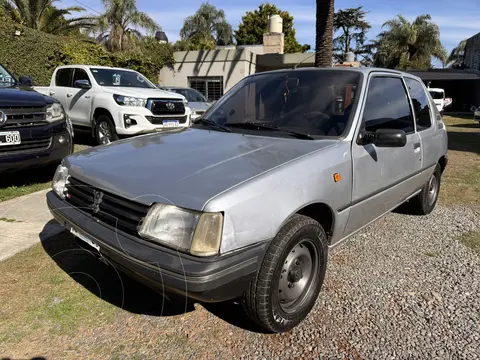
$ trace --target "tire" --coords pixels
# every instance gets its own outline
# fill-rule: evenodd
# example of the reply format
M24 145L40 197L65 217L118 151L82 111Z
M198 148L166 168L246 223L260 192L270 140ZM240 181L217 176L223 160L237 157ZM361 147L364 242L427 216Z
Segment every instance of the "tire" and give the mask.
M432 175L425 185L422 189L421 192L409 201L409 213L416 215L427 215L431 213L435 207L438 199L438 195L440 191L441 177L441 168L438 163Z
M323 283L327 264L328 243L325 231L318 222L308 217L297 214L288 221L275 237L269 247L259 270L248 286L242 298L241 302L245 312L257 324L269 332L279 333L289 330L299 324L308 314L314 305Z
M109 115L101 114L96 119L95 124L94 135L97 145L105 145L110 143L119 139L115 129L114 123Z

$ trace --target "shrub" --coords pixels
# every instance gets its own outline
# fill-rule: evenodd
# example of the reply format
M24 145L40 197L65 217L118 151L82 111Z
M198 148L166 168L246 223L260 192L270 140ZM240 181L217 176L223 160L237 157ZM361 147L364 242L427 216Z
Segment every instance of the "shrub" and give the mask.
M54 36L15 24L0 14L0 64L2 64L17 77L24 75L30 76L36 85L42 86L50 83L51 76L55 68L60 65L79 64L122 67L132 69L140 72L154 82L157 82L159 72L163 66L173 63L173 51L169 45L160 45L151 38L143 39L138 50L128 53L110 53L101 45L88 39ZM21 31L19 36L15 35L16 30Z

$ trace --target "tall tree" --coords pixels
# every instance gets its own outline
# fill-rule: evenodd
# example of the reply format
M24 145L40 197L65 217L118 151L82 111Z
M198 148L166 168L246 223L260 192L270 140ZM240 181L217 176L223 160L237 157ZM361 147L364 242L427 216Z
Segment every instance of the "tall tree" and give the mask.
M100 16L98 28L100 29L101 33L98 38L104 43L110 51L126 51L136 47L140 38L142 37L140 30L146 30L152 32L161 27L146 13L139 11L136 6L136 0L101 0L105 7L105 13Z
M282 19L283 23L284 43L284 52L287 53L306 52L310 49L310 45L300 45L296 39L296 32L293 26L294 24L294 18L286 11L282 11L272 4L266 3L260 5L256 10L247 12L242 18L242 20L234 35L238 45L248 45L263 44L263 36L268 30L268 18L273 15L279 15Z
M447 54L445 48L441 45L439 27L431 21L431 16L427 14L418 16L413 22L408 21L404 16L398 14L397 18L387 21L382 26L387 29L379 35L376 42L377 50L374 59L375 65L381 67L401 69L415 68L420 69L427 69L431 67L431 57L435 58L444 63L447 58Z
M180 32L181 41L175 47L184 46L186 50L212 49L217 45L227 45L232 44L232 27L226 20L225 14L222 9L218 9L214 6L208 3L202 3L200 7L194 15L188 17L184 20L184 24Z
M447 67L458 68L462 68L464 65L464 59L466 47L467 40L466 39L461 41L460 42L455 48L453 48L450 54L446 60L445 64Z
M315 67L328 67L332 66L333 31L334 13L334 0L316 0L316 40Z
M366 13L361 6L337 11L334 16L334 31L339 35L333 41L333 45L334 57L337 62L341 63L345 61L347 51L348 52L353 52L357 59L358 57L362 57L370 53L370 47L365 45L366 38L366 34L371 27L369 23L365 19Z
M44 32L60 35L72 34L72 32L77 32L81 29L91 28L95 23L95 17L66 18L66 16L70 16L72 13L85 11L85 9L78 6L59 9L52 5L58 0L0 0L0 6L9 17L14 21L27 27L35 29Z

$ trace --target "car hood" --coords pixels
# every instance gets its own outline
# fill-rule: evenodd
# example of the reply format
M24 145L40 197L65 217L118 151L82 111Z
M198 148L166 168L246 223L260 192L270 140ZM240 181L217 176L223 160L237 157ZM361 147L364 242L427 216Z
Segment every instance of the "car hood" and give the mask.
M30 88L16 87L12 87L10 88L0 88L0 108L9 107L21 106L30 107L41 107L46 106L48 98Z
M159 98L180 99L185 98L181 95L162 90L154 88L150 89L144 88L120 87L112 86L114 87L102 86L102 90L105 92L115 94L126 96L130 96L144 98Z
M339 140L321 140L315 141L257 136L189 128L185 130L146 135L113 143L106 146L95 147L68 157L65 162L71 176L105 191L148 205L157 202L173 204L180 207L201 211L208 200L232 187L272 169L309 153L334 144Z

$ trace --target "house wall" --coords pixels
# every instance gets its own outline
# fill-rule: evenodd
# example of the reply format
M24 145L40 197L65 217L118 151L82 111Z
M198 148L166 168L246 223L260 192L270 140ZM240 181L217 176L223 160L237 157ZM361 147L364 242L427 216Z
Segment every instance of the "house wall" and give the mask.
M223 85L224 93L242 79L246 76L256 73L256 55L247 49L218 49L216 50L174 52L175 64L173 69L165 67L161 70L159 76L160 84L167 86L178 86L189 87L188 77L223 77Z
M465 53L464 63L467 68L476 70L480 70L480 32L478 34L468 39L467 42Z

